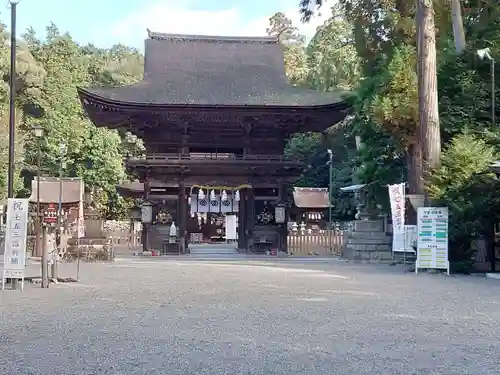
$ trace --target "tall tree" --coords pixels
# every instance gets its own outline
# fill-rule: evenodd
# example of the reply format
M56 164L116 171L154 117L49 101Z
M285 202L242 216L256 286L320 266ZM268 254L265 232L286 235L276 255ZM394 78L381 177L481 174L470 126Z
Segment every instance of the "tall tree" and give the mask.
M466 40L463 21L461 5L460 0L450 0L451 6L451 13L455 45L455 49L458 55L459 54L463 53L466 47Z
M329 91L335 89L342 89L347 90L355 88L359 82L361 74L361 68L360 59L358 58L352 37L351 25L338 16L334 15L318 28L316 33L309 43L306 50L307 56L308 73L307 82L312 88L322 91Z
M441 151L441 142L439 116L437 82L436 41L436 35L434 17L434 8L432 0L417 0L416 28L417 32L417 53L418 99L420 134L419 140L422 148L422 176L425 181L429 176L431 171L438 168ZM421 190L418 194L423 194L426 192Z
M283 46L284 56L285 72L290 83L295 85L299 85L303 84L307 76L307 65L304 41L305 40L304 36L299 33L298 28L294 26L291 20L282 12L277 12L269 20L269 26L266 30L269 36L277 37L279 41Z
M38 39L33 30L28 30L24 36L21 44L29 52L17 58L21 62L19 72L26 83L20 86L19 100L25 108L21 129L28 132L35 121L45 129L42 147L42 172L47 175L57 175L60 161L59 146L62 142L68 146L67 167L64 171L65 176L78 176L84 178L86 190L97 190L100 194L101 212L106 216L124 215L124 200L116 195L115 185L127 179L122 162L123 155L128 152L118 134L108 129L97 129L86 117L76 94L76 86L103 85L119 86L137 81L142 73L143 59L138 51L124 46L116 46L110 49L99 49L92 46L80 46L67 34L60 33L56 26L52 24L47 28L45 39ZM26 150L25 154L26 186L28 187L35 168L36 150L32 137L26 137L24 144Z

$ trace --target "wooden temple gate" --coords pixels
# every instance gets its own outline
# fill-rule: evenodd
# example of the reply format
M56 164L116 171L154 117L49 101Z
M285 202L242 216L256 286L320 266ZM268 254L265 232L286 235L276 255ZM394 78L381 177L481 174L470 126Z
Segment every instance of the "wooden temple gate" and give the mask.
M214 190L238 193L238 248L242 251L262 251L268 248L278 248L285 251L288 243L286 221L289 213L280 216L284 223L277 221L275 208L290 207L289 186L301 174L304 165L283 157L286 139L298 132L314 131L321 132L345 117L348 105L333 93L322 93L292 86L287 82L283 61L283 52L277 38L225 37L173 35L149 32L145 45L144 81L131 86L95 89L79 88L78 93L85 111L96 126L104 126L129 132L141 138L146 148L146 155L128 160L127 165L139 178L138 187L133 189L122 186L118 192L150 202L153 206L153 222L143 226L143 249L165 249L173 223L177 229L176 245L179 253L189 252L188 243L191 233L196 233L189 202L193 195Z

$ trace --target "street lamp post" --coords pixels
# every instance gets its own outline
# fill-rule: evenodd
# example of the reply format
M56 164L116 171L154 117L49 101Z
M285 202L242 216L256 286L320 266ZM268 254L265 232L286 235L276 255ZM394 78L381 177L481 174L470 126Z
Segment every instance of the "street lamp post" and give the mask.
M59 185L58 208L58 216L56 232L57 249L57 253L53 255L52 266L52 278L57 281L58 277L58 263L59 255L61 252L62 238L63 216L62 205L63 183L62 174L65 167L65 159L67 148L65 144L60 144L59 149L60 156L59 175Z
M15 114L16 74L16 20L17 18L16 13L18 0L10 0L11 14L11 37L10 50L11 54L10 67L10 82L9 105L9 146L8 169L8 198L14 198L14 179L15 157Z
M491 77L491 118L492 128L495 128L496 124L496 98L495 75L495 59L492 57L490 48L486 48L477 50L477 54L481 60L485 59L490 61ZM496 255L494 246L490 246L491 272L496 272Z
M495 82L495 59L491 56L491 52L490 48L485 48L483 49L477 50L477 54L481 60L486 59L490 61L491 77L491 118L492 126L495 127L496 123L496 98L495 91L496 93Z
M42 127L36 124L33 128L34 133L37 143L37 185L36 216L36 240L35 247L38 254L42 253L41 271L42 275L42 279L41 288L49 288L48 269L48 264L47 247L42 243L43 239L40 238L41 232L41 225L40 182L41 158L41 140L44 132Z
M329 186L328 190L329 204L329 213L328 215L329 229L333 229L332 220L332 200L333 180L333 164L332 160L333 156L333 153L331 149L327 149L329 159L327 163L329 166Z

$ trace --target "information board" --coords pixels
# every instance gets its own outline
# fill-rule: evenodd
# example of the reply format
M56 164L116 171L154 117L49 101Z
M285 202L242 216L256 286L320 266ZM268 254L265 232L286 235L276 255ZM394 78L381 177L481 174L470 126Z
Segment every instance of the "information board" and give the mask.
M418 209L418 227L417 250L417 258L415 271L417 274L419 269L445 269L449 275L448 246L448 207L422 207Z
M27 233L27 228L29 205L29 199L17 199L9 198L7 205L7 215L5 235L4 267L3 274L2 289L5 288L6 279L20 279L24 280L24 276L26 257Z

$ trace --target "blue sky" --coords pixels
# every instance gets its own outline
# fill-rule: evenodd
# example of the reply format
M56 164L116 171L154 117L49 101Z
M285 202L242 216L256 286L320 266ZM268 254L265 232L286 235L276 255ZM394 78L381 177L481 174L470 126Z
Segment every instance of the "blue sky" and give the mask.
M52 21L63 31L68 31L80 43L91 42L101 47L107 47L114 44L121 43L142 48L147 28L160 32L214 35L244 35L251 36L264 35L268 17L278 11L284 12L300 27L302 32L308 36L312 36L316 27L324 22L325 15L317 18L307 25L300 24L298 10L298 0L128 0L20 0L18 6L18 34L22 34L27 27L33 26L38 33L44 33L45 27ZM5 24L10 24L10 11L4 7L0 17Z

